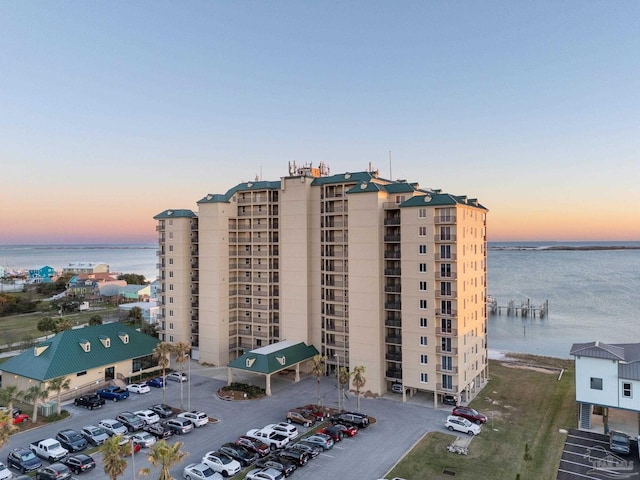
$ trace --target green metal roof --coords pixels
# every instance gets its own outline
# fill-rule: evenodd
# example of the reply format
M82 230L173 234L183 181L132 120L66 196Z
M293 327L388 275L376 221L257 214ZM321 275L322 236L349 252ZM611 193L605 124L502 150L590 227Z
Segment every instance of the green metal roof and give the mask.
M105 324L64 331L8 360L1 365L1 371L41 381L45 381L96 368L122 361L152 354L159 340L120 323ZM110 338L110 346L107 348L101 339ZM91 345L88 352L84 350L83 346L87 341ZM122 340L124 335L128 335L128 344Z
M457 196L445 193L439 193L435 191L432 193L425 192L425 194L408 199L399 206L402 207L413 207L436 206L459 205L465 205L486 210L486 208L479 203L476 199L469 199L465 196Z
M312 345L308 346L303 342L283 341L253 350L228 363L228 367L240 369L256 373L267 374L271 374L287 368L300 362L308 360L319 353L317 349Z
M193 211L186 209L168 209L153 217L155 219L179 218L196 218L197 216Z
M209 194L196 203L206 203L229 202L232 196L237 192L246 191L265 190L272 189L270 190L280 189L281 183L280 181L257 181L253 182L247 182L239 184L229 190L224 194Z
M330 184L338 184L356 182L361 182L363 181L368 182L376 177L370 172L347 172L339 174L323 177L319 177L313 180L312 186L318 186Z

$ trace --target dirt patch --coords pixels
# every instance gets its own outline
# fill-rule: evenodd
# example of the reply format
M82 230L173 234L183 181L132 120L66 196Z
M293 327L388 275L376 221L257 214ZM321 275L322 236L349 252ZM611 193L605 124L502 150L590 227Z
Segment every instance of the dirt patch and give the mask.
M508 368L512 368L525 369L547 374L558 374L561 370L556 368L551 367L539 366L523 364L515 362L502 362L501 364Z

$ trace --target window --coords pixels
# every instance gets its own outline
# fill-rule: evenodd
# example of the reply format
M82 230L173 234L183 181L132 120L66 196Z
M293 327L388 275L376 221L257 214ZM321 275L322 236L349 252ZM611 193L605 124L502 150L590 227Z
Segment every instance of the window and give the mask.
M426 328L427 326L427 318L422 317L419 321L419 324L421 328Z
M425 281L420 281L419 284L419 290L422 291L426 291L427 289L427 282Z
M173 273L175 272L171 271L169 273L169 278L173 278Z
M173 291L174 287L173 289L173 284L170 284L169 286L169 290L172 291Z
M83 372L79 372L76 374L79 378L79 376L83 376L87 374L87 371L81 371Z
M420 357L420 363L423 364L423 365L428 363L428 356L424 354L421 354Z
M420 263L419 266L419 272L422 273L426 273L427 269L426 263Z
M169 252L173 252L173 245L169 245Z
M169 325L169 329L172 330L174 329L174 325L173 322L170 322Z
M418 235L421 237L425 237L427 231L425 226L420 226L418 231Z
M426 218L427 215L426 214L427 209L425 208L420 208L418 218Z
M442 375L442 388L445 389L453 389L453 377L450 375Z
M428 383L428 374L426 373L421 373L421 383Z
M591 377L590 380L590 388L596 390L603 390L603 383L602 378Z
M628 382L623 382L622 385L622 396L626 398L632 398L632 384Z
M441 245L440 248L440 258L443 259L451 259L451 246L449 245Z
M420 345L422 346L426 346L427 344L427 336L420 336Z
M169 258L169 264L172 265L173 265L173 258Z
M422 255L426 255L427 252L426 245L419 245L419 254Z
M173 317L174 316L174 312L171 308L169 311L169 317Z
M452 277L451 276L451 264L445 263L447 264L441 264L440 267L440 273L441 277L446 278Z
M423 310L427 309L427 300L425 299L420 299L419 302L419 307L422 311Z

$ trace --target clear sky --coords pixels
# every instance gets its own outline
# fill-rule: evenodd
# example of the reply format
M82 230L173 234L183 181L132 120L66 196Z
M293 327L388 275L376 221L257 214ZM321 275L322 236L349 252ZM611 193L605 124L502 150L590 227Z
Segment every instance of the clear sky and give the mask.
M156 237L154 215L168 208L197 209L195 201L261 175L263 180L277 180L288 173L288 163L327 163L333 173L366 170L370 162L386 178L402 178L432 188L477 198L490 210L488 241L529 240L640 240L640 1L529 1L56 1L6 0L0 2L0 244L154 242Z

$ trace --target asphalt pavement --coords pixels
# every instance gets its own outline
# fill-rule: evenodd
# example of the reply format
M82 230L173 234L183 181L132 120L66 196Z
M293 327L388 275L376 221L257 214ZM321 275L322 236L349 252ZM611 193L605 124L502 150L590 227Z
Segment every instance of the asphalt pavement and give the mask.
M347 438L291 475L294 480L337 478L344 480L379 480L429 431L446 431L443 425L451 407L436 409L424 402L402 403L400 395L390 394L377 398L360 398L360 411L375 418L375 422L352 438ZM189 453L183 463L170 469L174 478L181 479L184 466L190 463L198 463L206 452L216 449L225 442L232 442L252 428L260 428L267 424L284 421L287 409L318 402L317 383L315 377L306 377L296 384L289 376L275 377L272 381L272 396L257 400L228 401L217 398L216 391L226 384L226 368L204 368L193 362L190 380L183 385L183 409L201 410L217 420L186 435L172 437L169 442L180 441L184 443L183 450ZM86 425L95 424L102 419L115 417L118 412L141 410L162 401L162 390L153 388L148 394L132 394L129 399L119 402L109 402L101 409L90 411L70 404L63 407L72 414L69 418L56 423L12 435L8 444L0 450L0 459L4 462L10 449L28 444L41 438L54 437L58 431L67 428L79 430ZM157 478L158 470L150 466L143 449L131 459L123 479L139 479L146 478L133 473L143 468L151 469L150 479ZM334 377L322 377L320 384L321 404L336 408L338 401L336 381ZM181 405L180 384L169 381L166 391L166 403L176 407ZM105 479L100 454L92 454L98 464L95 470L80 475L79 480ZM355 397L351 394L343 403L346 410L357 410ZM242 377L234 376L234 381L246 381ZM307 429L298 425L301 434Z

